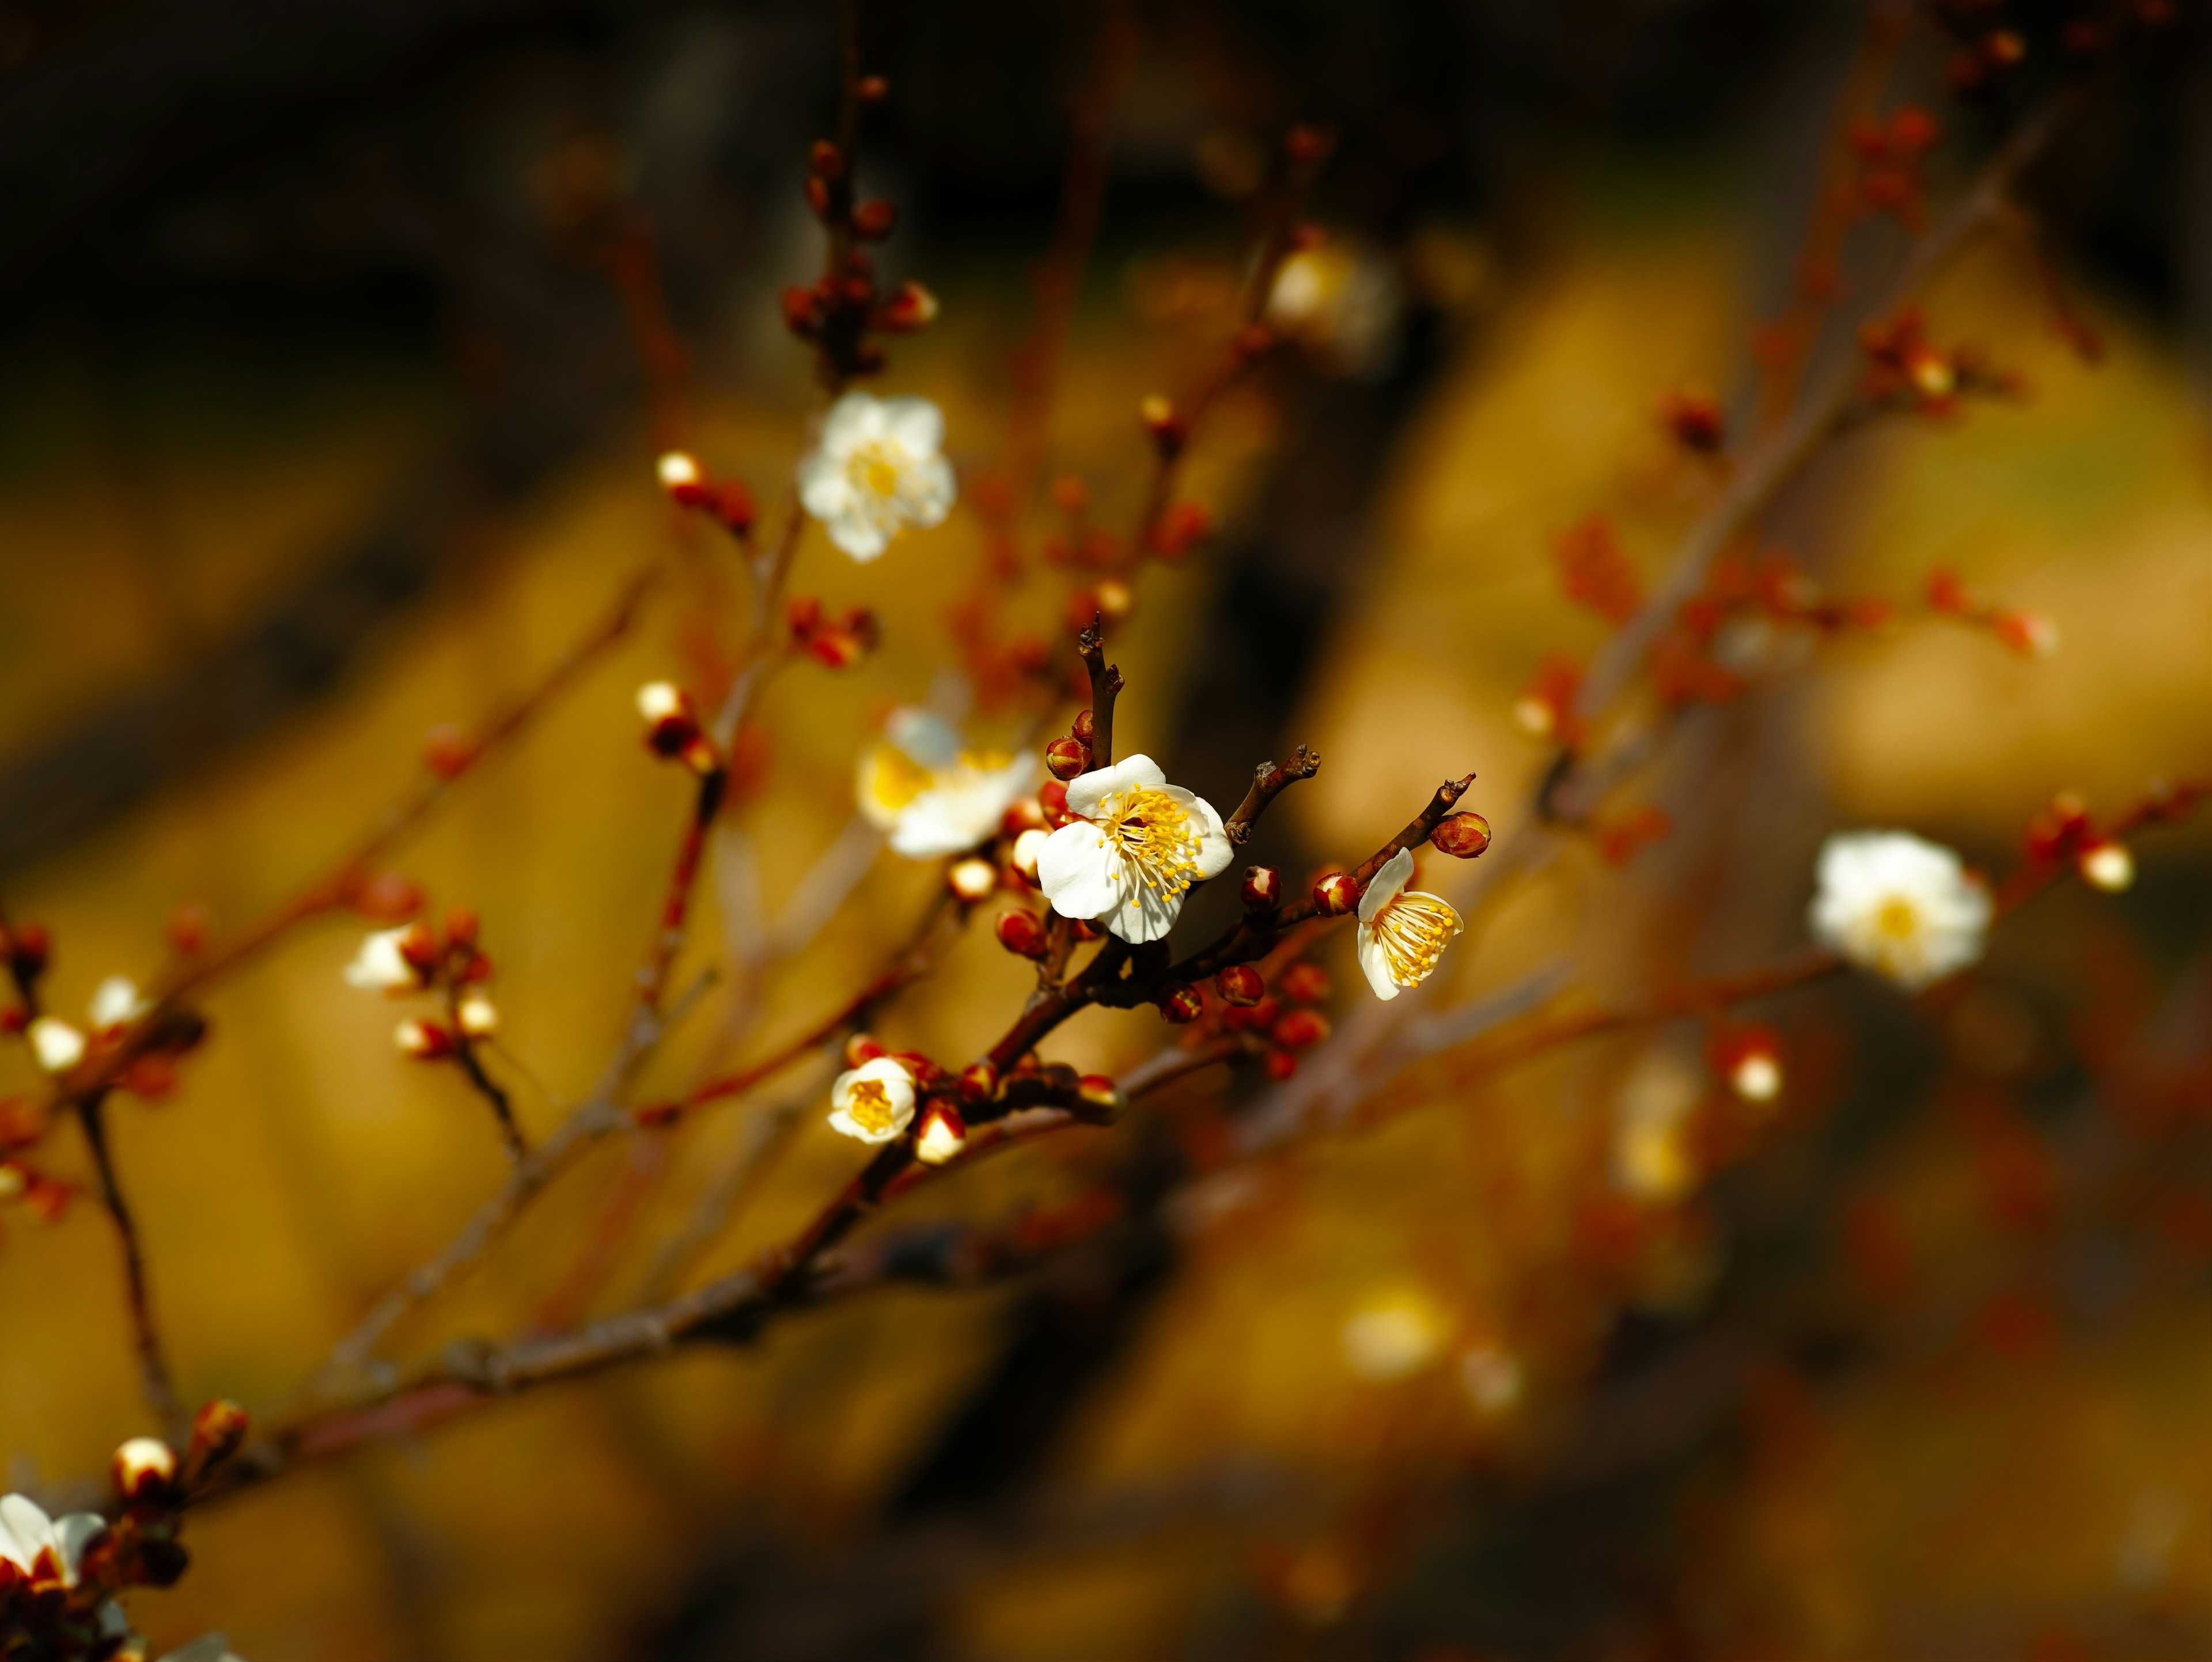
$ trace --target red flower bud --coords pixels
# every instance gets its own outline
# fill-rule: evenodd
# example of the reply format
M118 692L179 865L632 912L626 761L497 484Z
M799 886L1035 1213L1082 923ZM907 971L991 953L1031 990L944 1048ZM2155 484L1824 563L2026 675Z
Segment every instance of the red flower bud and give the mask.
M1204 1001L1197 989L1187 983L1182 983L1164 990L1159 998L1158 1007L1163 1018L1170 1023L1182 1025L1197 1020L1204 1013Z
M1477 813L1467 812L1447 816L1436 828L1431 836L1431 843L1441 852L1459 858L1474 858L1486 850L1492 838L1488 821Z
M991 1062L985 1060L975 1062L963 1070L959 1078L958 1087L963 1099L972 1105L988 1103L996 1094L999 1081L998 1070Z
M1271 1036L1277 1044L1291 1050L1304 1049L1322 1042L1329 1036L1330 1027L1325 1017L1312 1009L1297 1009L1284 1014L1271 1028Z
M1071 735L1087 748L1094 742L1096 735L1096 714L1088 708L1078 712L1071 725Z
M823 180L834 181L845 176L847 164L844 154L837 144L829 139L817 140L811 147L809 154L809 170L813 175Z
M1290 1051L1279 1049L1272 1049L1267 1052L1263 1061L1264 1072L1271 1081L1279 1083L1287 1081L1296 1074L1298 1063L1297 1056Z
M1112 1077L1097 1074L1082 1075L1078 1083L1075 1102L1068 1105L1079 1117L1094 1123L1113 1123L1127 1111L1127 1099Z
M862 77L855 85L854 90L857 100L862 104L870 105L880 103L887 97L889 90L887 80L880 76L871 75Z
M1036 917L1026 910L1011 910L1000 915L994 925L994 932L1000 942L1006 949L1020 956L1035 959L1042 958L1050 948L1045 925Z
M465 771L475 758L475 746L460 728L448 722L433 726L424 736L422 754L425 765L440 778L450 780Z
M887 1054L886 1048L869 1035L863 1032L851 1035L843 1048L848 1068L855 1068Z
M1000 831L1002 836L1018 837L1024 831L1045 829L1046 824L1045 812L1036 798L1021 798L1008 808L1001 819Z
M125 1501L135 1503L158 1500L170 1494L179 1472L179 1462L173 1451L164 1442L154 1437L133 1437L117 1448L112 1458L111 1474L116 1493Z
M1355 910L1360 898L1360 887L1349 874L1338 871L1327 874L1316 880L1311 890L1311 898L1317 910L1324 916L1341 916Z
M246 1411L236 1403L217 1398L204 1405L194 1417L186 1459L187 1471L195 1478L205 1475L210 1469L230 1458L244 1442L250 1422Z
M1242 886L1241 893L1244 906L1252 910L1271 910L1281 903L1283 890L1282 878L1279 869L1267 865L1249 868Z
M910 281L902 283L876 311L872 320L876 328L887 332L900 333L915 332L931 324L939 314L939 305L935 296L921 284Z
M212 918L209 908L201 903L191 902L179 906L170 915L166 926L166 933L172 948L185 957L196 956L206 948L213 932Z
M1037 800L1044 817L1046 827L1054 831L1072 822L1075 818L1067 807L1066 785L1059 781L1047 781L1039 789Z
M1048 769L1057 781L1073 780L1092 768L1090 750L1083 740L1072 736L1064 736L1053 741L1045 748L1044 758Z
M1233 1006L1248 1007L1257 1005L1266 994L1265 983L1259 971L1249 965L1238 965L1224 968L1215 977L1215 988L1224 1001Z
M896 226L897 213L895 204L886 200L872 199L856 204L851 217L854 235L871 240L881 240L889 236Z
M1291 965L1278 979L1277 985L1283 996L1297 1003L1306 1004L1316 1003L1327 998L1332 990L1330 977L1320 965L1308 961L1302 961Z

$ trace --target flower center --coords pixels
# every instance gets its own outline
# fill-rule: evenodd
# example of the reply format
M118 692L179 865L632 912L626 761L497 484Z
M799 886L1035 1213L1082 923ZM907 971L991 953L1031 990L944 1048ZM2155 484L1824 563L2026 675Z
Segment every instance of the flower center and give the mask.
M903 447L890 441L878 440L859 446L850 455L846 463L848 479L856 491L881 500L887 504L895 504L902 500L905 464L910 460Z
M860 1081L854 1083L850 1091L846 1111L854 1123L873 1134L886 1134L896 1129L897 1115L886 1087L878 1081Z
M1918 910L1910 900L1901 897L1892 897L1883 903L1875 916L1875 928L1883 936L1898 941L1910 940L1919 932L1920 920Z
M1171 898L1183 892L1200 874L1199 861L1203 838L1196 819L1164 791L1147 786L1133 788L1110 800L1103 816L1096 821L1104 843L1135 870L1144 885L1162 898Z
M1454 908L1433 896L1418 892L1404 892L1393 899L1378 912L1369 926L1382 953L1392 978L1401 987L1415 986L1434 970L1447 943L1464 928Z

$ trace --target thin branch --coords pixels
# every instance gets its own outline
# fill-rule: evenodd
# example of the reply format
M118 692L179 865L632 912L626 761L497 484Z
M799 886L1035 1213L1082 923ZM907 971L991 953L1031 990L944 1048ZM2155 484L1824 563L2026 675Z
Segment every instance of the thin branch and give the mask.
M459 1038L454 1054L456 1062L474 1089L491 1107L511 1157L518 1162L526 1157L529 1148L517 1121L508 1093L487 1075L473 1042L465 1035Z
M1279 794L1292 783L1312 777L1320 766L1320 757L1303 744L1297 746L1287 763L1279 765L1272 762L1261 763L1255 770L1254 782L1243 801L1224 823L1224 830L1232 843L1241 845L1249 840L1254 824Z
M134 1218L121 1187L108 1141L104 1117L105 1099L96 1098L79 1104L78 1118L94 1164L102 1202L112 1224L124 1255L128 1309L145 1401L167 1434L181 1446L185 1423L155 1320L145 1262Z
M1089 743L1093 769L1102 769L1110 764L1113 758L1113 724L1115 703L1125 683L1118 667L1106 663L1103 646L1103 615L1095 613L1092 620L1078 636L1078 649L1090 677L1093 733Z

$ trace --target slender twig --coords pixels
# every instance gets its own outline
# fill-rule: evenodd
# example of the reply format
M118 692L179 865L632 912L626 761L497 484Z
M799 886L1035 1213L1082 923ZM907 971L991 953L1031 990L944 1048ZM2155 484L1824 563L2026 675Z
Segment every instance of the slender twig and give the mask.
M1253 783L1243 801L1224 823L1224 830L1231 841L1240 845L1248 841L1255 821L1289 785L1313 776L1321 764L1318 755L1302 744L1297 747L1287 764L1263 763L1256 768Z
M145 1401L167 1434L181 1446L184 1420L156 1327L144 1257L135 1221L118 1176L106 1133L104 1098L96 1097L78 1105L78 1118L94 1161L102 1202L113 1226L124 1257L128 1308Z
M1103 616L1097 614L1078 636L1078 651L1087 671L1091 688L1092 734L1089 743L1093 769L1103 769L1113 760L1113 723L1115 702L1125 683L1118 667L1106 663L1103 644Z
M465 1035L457 1039L454 1058L475 1091L490 1105L511 1157L519 1162L527 1156L528 1147L515 1117L508 1093L487 1075L473 1042Z

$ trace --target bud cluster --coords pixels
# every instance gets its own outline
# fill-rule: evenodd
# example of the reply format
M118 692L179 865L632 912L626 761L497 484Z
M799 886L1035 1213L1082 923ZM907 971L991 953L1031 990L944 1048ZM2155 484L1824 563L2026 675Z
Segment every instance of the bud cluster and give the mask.
M434 992L444 994L446 1010L441 1015L404 1018L395 1029L393 1040L404 1054L418 1060L438 1061L455 1056L471 1041L489 1038L497 1031L500 1015L483 988L494 972L492 962L478 946L480 922L472 908L455 906L447 912L441 930L422 920L368 936L344 972L349 985L392 995Z
M1937 123L1925 109L1908 105L1894 112L1886 122L1867 119L1854 123L1846 137L1857 167L1856 189L1861 206L1867 213L1892 215L1910 230L1920 230L1925 217L1925 159L1940 135Z
M2060 636L2056 622L2045 614L2022 609L1999 606L1973 597L1957 572L1941 568L1930 575L1926 591L1927 602L1934 612L1972 626L1985 629L2008 649L2024 657L2049 656L2057 650Z
M757 518L757 508L750 492L740 480L709 478L695 456L684 451L670 451L660 456L657 465L658 476L671 501L679 507L707 514L739 539L750 536Z
M2040 868L2071 864L2085 882L2105 892L2121 892L2131 886L2135 875L2135 861L2127 843L2096 825L2083 799L2073 791L2063 791L2030 819L2024 840L2027 860Z
M817 597L799 595L787 602L786 615L790 630L792 649L805 653L831 669L848 669L877 648L880 639L880 624L874 612L865 607L852 607L833 615Z
M1872 320L1861 328L1860 344L1865 365L1858 394L1866 411L1911 411L1938 417L1954 414L1966 397L1975 396L2014 399L2024 395L2026 384L2017 374L1999 367L1972 346L1937 347L1929 338L1924 317L1917 307L1907 307L1890 319Z
M783 317L791 332L816 347L825 380L835 386L883 369L884 351L871 335L914 332L927 326L938 315L938 302L927 289L910 280L885 293L879 286L873 257L864 245L888 240L896 224L896 210L889 201L856 198L852 159L838 143L819 140L811 148L805 191L809 207L830 236L830 256L824 274L811 284L792 285L782 293ZM882 82L871 76L868 83L881 88Z

